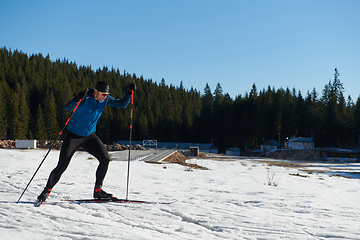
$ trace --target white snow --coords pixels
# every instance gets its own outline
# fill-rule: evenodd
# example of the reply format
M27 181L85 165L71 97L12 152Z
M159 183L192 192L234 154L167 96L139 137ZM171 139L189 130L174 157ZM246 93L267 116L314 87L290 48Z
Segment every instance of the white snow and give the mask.
M232 239L360 239L360 186L359 173L353 178L331 176L327 173L307 173L298 169L271 166L249 159L236 159L232 161L200 160L193 159L189 161L209 168L212 170L197 170L174 164L149 164L142 161L131 161L130 168L129 199L152 201L177 201L171 205L151 204L105 203L89 203L77 204L65 202L55 205L43 205L38 208L34 207L34 201L45 186L49 173L57 163L59 151L52 150L18 205L16 202L47 151L42 149L30 150L0 149L1 196L0 201L0 239ZM77 152L67 170L53 190L47 202L58 202L62 199L92 198L97 160L84 152ZM120 198L125 198L126 190L127 161L112 161L103 188ZM323 168L327 172L341 170L342 165L333 163L328 167L320 163L314 168ZM359 162L343 165L349 175L351 171L359 172L360 166Z

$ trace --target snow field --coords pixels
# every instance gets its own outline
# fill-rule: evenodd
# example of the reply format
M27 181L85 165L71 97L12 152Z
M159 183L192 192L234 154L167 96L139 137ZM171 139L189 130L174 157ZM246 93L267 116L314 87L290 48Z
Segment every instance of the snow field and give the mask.
M307 178L289 175L299 173L297 169L270 166L248 159L229 161L199 160L192 159L191 162L210 168L211 170L197 170L174 164L150 164L140 161L132 161L130 167L129 199L152 201L177 201L171 205L151 204L88 203L78 204L64 202L56 205L47 204L37 208L32 204L45 186L49 173L57 163L59 151L52 150L22 199L20 204L15 203L48 150L26 150L0 149L0 173L2 184L0 202L0 227L1 239L229 239L359 239L360 233L359 220L360 213L359 194L360 180L340 177L330 177L325 174L309 174L302 172ZM54 188L47 202L58 202L62 199L91 198L94 185L97 160L84 152L77 152L60 181ZM112 161L103 186L105 190L120 198L126 198L126 184L127 162Z

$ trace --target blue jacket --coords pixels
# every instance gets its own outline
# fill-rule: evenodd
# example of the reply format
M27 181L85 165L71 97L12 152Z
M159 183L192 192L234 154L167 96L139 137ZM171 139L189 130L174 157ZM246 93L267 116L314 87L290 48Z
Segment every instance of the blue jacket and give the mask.
M132 96L128 94L122 99L116 99L112 96L108 95L106 99L102 102L94 99L93 95L94 89L90 88L85 97L81 102L78 107L74 113L72 118L68 124L68 130L77 135L82 136L88 136L92 133L96 131L96 126L98 121L104 110L106 105L109 105L118 108L126 108L131 100ZM66 111L70 111L74 109L78 102L76 102L75 97L67 103L65 104L64 108Z

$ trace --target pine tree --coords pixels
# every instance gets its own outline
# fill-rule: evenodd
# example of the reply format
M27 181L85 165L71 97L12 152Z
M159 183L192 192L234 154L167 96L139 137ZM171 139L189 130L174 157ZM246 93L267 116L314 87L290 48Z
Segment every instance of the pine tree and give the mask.
M5 139L6 135L6 105L5 96L3 88L3 81L1 75L2 75L0 72L0 139Z
M45 105L44 109L45 109L44 113L43 113L46 120L45 122L45 126L47 134L47 135L50 139L48 140L54 139L57 137L59 130L59 126L57 122L56 113L56 106L55 99L52 93L47 92L45 99Z
M254 83L250 92L249 96L244 100L246 100L245 111L246 120L243 127L245 128L245 135L247 139L245 144L248 146L256 147L257 148L259 144L261 132L258 127L261 123L260 122L260 105L259 98L256 86Z
M28 97L27 99L28 93L28 89L26 81L23 78L22 85L20 88L20 101L19 112L21 121L20 122L20 127L18 135L19 140L20 139L25 139L29 137L29 133L30 115L30 109L28 105Z
M358 143L359 148L360 146L360 95L357 99L356 104L355 103L353 114L354 124L353 128L354 134L357 138L357 142L356 140L354 141Z
M224 97L222 88L220 84L221 83L218 83L215 89L213 96L214 96L213 109L214 133L215 139L215 143L218 148L220 152L225 152L225 148L222 141L223 137L224 127L224 111L223 107Z
M208 84L207 83L204 89L204 93L201 97L201 107L202 105L200 117L198 124L200 142L205 142L205 143L210 141L212 142L214 137L213 130L214 132L213 125L214 127L213 118L213 96L211 92L211 90Z
M36 127L35 138L38 140L48 140L47 132L45 122L41 105L39 103L36 119Z
M21 127L22 127L20 114L19 111L19 99L18 94L12 91L8 94L11 94L11 98L8 98L7 120L8 124L8 135L10 139L19 139L19 137L23 137L21 135Z
M325 125L325 134L324 139L328 139L327 144L333 146L337 146L341 137L341 128L339 120L340 119L340 115L341 110L340 109L344 103L343 91L343 86L339 78L340 74L335 67L334 79L331 83L331 80L324 88L322 100L324 109Z

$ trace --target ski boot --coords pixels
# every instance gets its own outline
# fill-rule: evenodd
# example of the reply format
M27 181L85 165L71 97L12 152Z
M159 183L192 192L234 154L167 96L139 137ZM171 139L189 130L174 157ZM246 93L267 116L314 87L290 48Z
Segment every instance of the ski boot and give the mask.
M50 188L45 187L41 194L36 198L40 201L38 202L43 202L47 199L50 194L51 190Z
M113 198L112 194L106 193L103 189L102 191L102 186L100 185L95 185L93 196L96 199L100 199L109 200Z

